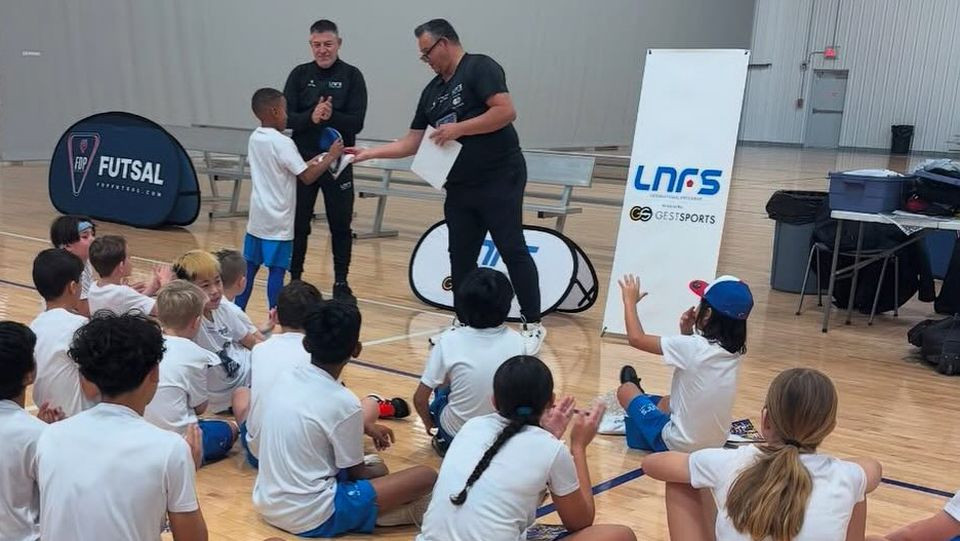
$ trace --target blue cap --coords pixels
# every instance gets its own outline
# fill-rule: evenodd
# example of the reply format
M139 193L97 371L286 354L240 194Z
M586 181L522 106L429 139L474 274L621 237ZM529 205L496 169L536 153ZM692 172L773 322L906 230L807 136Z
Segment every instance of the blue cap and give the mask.
M324 127L318 138L318 144L320 152L325 152L329 150L331 146L339 140L342 140L342 136L340 132L334 128L330 127Z
M724 315L734 319L743 320L747 319L754 305L752 294L747 284L733 276L725 275L717 278L711 283L699 280L692 281L689 287L696 295L707 301L711 307Z

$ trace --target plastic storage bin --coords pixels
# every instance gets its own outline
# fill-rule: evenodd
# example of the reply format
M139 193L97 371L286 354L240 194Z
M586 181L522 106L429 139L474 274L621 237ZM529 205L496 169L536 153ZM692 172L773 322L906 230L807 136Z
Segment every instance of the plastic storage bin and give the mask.
M829 173L830 189L829 202L831 210L839 210L870 213L876 213L889 212L900 208L902 201L902 191L908 177L878 177L854 175L843 173Z

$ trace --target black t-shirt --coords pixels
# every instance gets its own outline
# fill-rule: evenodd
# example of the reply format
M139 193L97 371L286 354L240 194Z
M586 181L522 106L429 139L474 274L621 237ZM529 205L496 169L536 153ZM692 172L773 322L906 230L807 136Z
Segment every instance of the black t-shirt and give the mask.
M319 136L323 128L328 126L336 129L342 134L345 146L355 146L356 136L363 128L367 104L367 92L364 79L359 69L338 58L330 68L322 69L313 61L296 66L290 73L284 88L288 112L288 127L293 130L293 138L303 158L308 161L319 153ZM314 125L311 118L312 113L321 97L331 96L333 109L330 119Z
M493 95L508 92L503 69L497 62L487 56L478 54L465 54L450 80L445 82L439 74L425 87L421 95L411 129L425 130L428 124L434 127L451 122L461 122L481 115L489 109L485 102ZM497 174L505 167L515 167L522 156L517 133L512 124L490 133L466 136L457 139L463 147L448 176L448 183L459 184L480 183Z

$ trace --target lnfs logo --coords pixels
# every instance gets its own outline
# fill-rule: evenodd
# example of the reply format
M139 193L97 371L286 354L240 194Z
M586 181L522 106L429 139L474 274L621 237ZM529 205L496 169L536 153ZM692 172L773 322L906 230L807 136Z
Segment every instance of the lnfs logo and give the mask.
M83 187L86 178L92 165L100 143L100 137L99 133L74 133L69 135L68 140L68 150L67 154L71 176L72 187L74 196L78 196Z
M500 260L500 254L492 240L485 239L483 243L484 250L482 259L480 265L487 267L495 267ZM534 254L539 251L539 247L527 245L527 249L530 254Z
M717 194L720 189L720 178L723 173L718 169L685 168L680 170L669 166L660 166L655 169L652 174L644 175L647 170L646 166L640 165L637 170L634 181L635 189L642 191L659 192L679 194L686 192L692 192L696 195L705 196L711 196Z

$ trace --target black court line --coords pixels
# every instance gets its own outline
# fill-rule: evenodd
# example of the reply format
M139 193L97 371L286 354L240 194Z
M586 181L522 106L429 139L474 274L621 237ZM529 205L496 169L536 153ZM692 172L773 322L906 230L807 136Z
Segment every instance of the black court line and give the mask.
M8 285L13 287L30 290L34 290L36 289L32 286L0 278L0 283Z
M638 468L593 486L593 493L598 494L643 476L644 472ZM882 483L931 495L948 498L952 497L953 493L934 488L898 480L883 478ZM387 366L382 366L359 360L351 360L353 364L376 370L419 380L421 375ZM14 281L0 278L0 283L14 287L35 291L34 287ZM537 514L538 518L556 510L552 503L538 509Z

